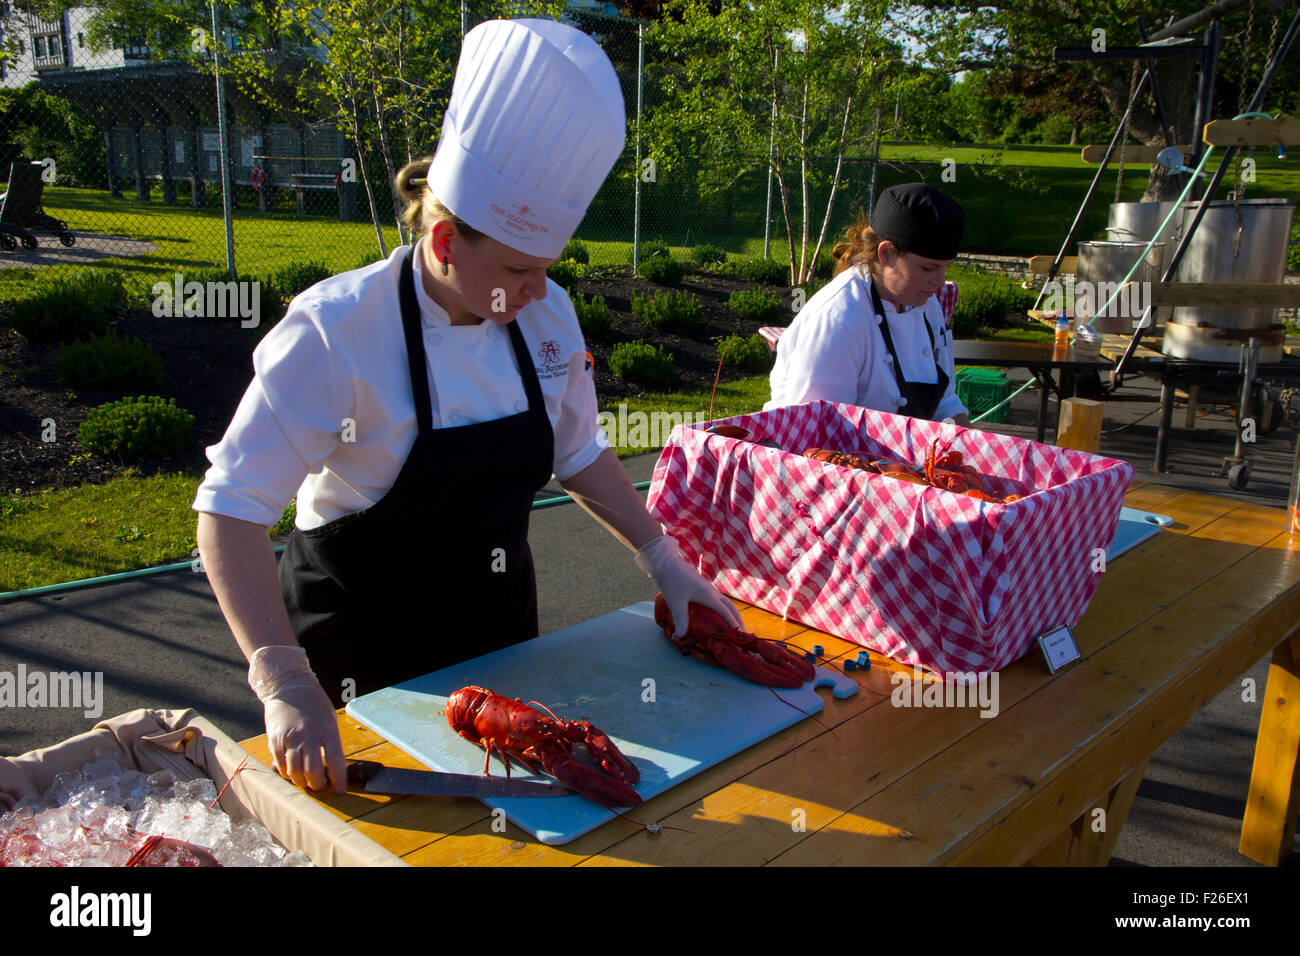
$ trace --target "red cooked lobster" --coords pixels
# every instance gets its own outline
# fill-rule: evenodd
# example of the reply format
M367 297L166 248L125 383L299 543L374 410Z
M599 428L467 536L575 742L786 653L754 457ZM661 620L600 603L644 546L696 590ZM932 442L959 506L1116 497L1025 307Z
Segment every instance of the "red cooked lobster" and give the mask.
M938 455L938 439L929 448L924 465L918 469L904 463L888 459L873 460L866 456L819 448L811 448L804 451L805 457L835 465L863 470L891 478L938 488L996 503L1010 503L1021 499L1021 495L994 496L984 492L980 484L983 476L972 467L962 463L962 456L959 452L948 450Z
M478 686L468 686L453 693L447 700L445 714L451 728L467 740L485 749L484 774L488 773L491 755L495 751L506 767L506 775L510 775L509 757L514 757L534 771L550 774L572 789L607 806L635 806L644 802L631 785L639 781L639 771L618 749L606 734L588 722L562 720L547 709L546 715L518 699L510 699ZM574 758L574 743L582 743L599 767Z
M749 632L729 627L713 610L696 603L690 603L688 629L682 637L675 637L672 615L661 592L655 600L655 622L664 629L665 636L677 646L683 655L692 654L701 659L729 669L752 681L771 687L796 688L815 677L815 669L812 663L794 653L779 642L760 638Z

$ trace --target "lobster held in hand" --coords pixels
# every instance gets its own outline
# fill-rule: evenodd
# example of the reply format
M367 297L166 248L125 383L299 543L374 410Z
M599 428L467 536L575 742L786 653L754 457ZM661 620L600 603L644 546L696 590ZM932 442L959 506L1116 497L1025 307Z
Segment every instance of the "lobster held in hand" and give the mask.
M563 720L547 710L545 714L518 699L510 699L478 686L468 686L449 695L444 712L449 724L460 736L485 749L484 773L488 774L491 755L496 752L510 774L509 758L514 757L534 771L550 774L577 792L608 806L636 806L644 801L631 786L639 781L639 770L618 749L605 733L585 720ZM582 743L595 765L586 762L575 756L574 743Z
M754 682L771 687L796 688L815 677L815 668L809 661L795 654L779 642L760 638L749 632L729 627L713 610L693 602L689 605L688 627L681 637L674 636L675 626L664 595L660 593L655 600L655 622L663 628L666 637L676 645L683 655L690 654L716 665L727 668Z

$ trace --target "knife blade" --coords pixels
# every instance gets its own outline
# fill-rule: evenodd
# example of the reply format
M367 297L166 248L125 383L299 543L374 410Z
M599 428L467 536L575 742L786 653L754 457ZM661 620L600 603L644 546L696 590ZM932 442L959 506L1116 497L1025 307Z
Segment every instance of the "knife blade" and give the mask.
M349 763L347 776L350 790L358 790L369 793L445 796L498 797L551 797L571 795L575 792L561 785L542 782L518 780L495 776L463 774L387 767L375 761L359 760Z

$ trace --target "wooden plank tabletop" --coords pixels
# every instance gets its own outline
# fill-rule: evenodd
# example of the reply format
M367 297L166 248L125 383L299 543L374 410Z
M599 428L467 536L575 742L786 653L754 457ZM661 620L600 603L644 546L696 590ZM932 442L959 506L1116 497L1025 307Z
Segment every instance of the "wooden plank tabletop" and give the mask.
M872 652L872 670L855 674L862 690L847 700L826 699L825 710L665 792L627 814L637 822L658 822L666 828L654 835L629 820L616 820L565 846L543 846L509 823L497 833L487 807L472 799L360 795L326 796L322 804L413 865L822 865L1017 864L1051 851L1075 820L1101 806L1116 816L1111 848L1148 757L1216 693L1290 635L1300 621L1300 538L1286 534L1285 511L1169 487L1134 483L1125 504L1171 516L1176 523L1111 564L1075 633L1085 659L1052 677L1036 651L998 673L997 716L982 719L978 707L895 707L890 696L912 671ZM740 604L747 627L805 650L821 643L832 660L856 655L860 647ZM414 768L420 765L340 712L346 755ZM243 743L255 757L269 763L264 736ZM1069 862L1086 862L1076 842Z

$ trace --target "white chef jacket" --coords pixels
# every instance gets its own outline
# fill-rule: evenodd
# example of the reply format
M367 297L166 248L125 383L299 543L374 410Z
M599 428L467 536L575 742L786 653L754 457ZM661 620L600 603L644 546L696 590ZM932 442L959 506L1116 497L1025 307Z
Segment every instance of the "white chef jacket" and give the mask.
M764 405L764 410L823 400L897 413L904 405L886 345L872 303L869 273L850 267L831 280L807 302L778 340L776 361L770 376L771 400ZM932 296L924 305L899 312L889 300L881 299L905 379L914 382L937 383L936 359L949 378L948 386L933 417L937 420L969 413L957 395L952 335L936 296ZM934 334L934 350L922 322L928 321Z
M268 526L276 522L296 492L296 526L305 531L375 504L391 489L414 444L417 430L397 284L407 247L401 246L386 260L326 279L294 298L285 317L253 351L254 376L221 443L206 448L211 465L191 507ZM487 319L477 325L451 326L448 314L427 295L422 284L421 256L415 255L414 278L427 359L434 428L476 424L525 411L527 401L507 329ZM515 317L533 359L554 438L553 475L564 481L590 465L609 444L599 425L594 381L574 309L564 289L548 279L546 298L523 307Z

